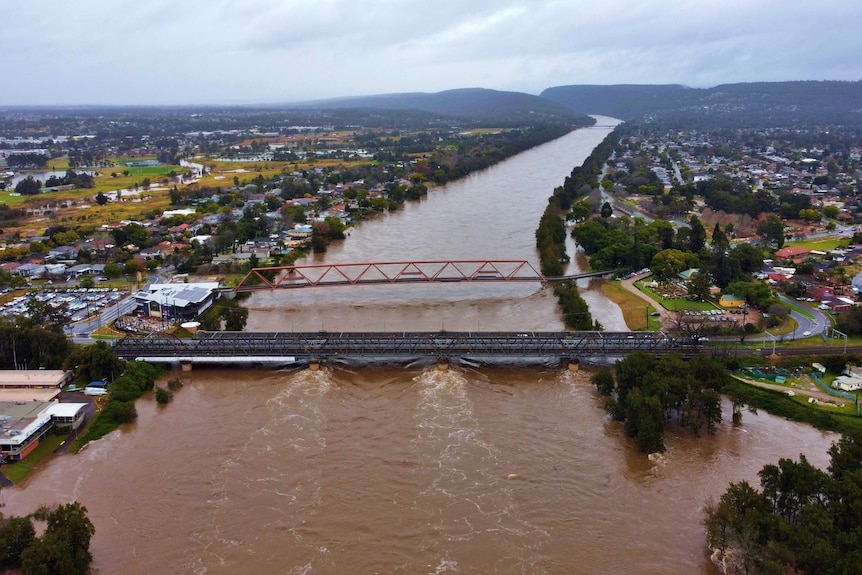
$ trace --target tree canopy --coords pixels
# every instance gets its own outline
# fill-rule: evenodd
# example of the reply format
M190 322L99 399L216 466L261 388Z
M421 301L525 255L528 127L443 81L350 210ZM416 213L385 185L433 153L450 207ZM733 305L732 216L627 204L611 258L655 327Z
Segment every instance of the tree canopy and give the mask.
M859 437L843 436L830 450L831 462L826 472L812 465L801 454L798 461L783 459L763 467L759 474L761 489L757 490L747 482L732 483L718 501L709 503L704 510L704 522L710 547L722 553L732 568L751 574L793 573L816 575L832 575L858 573L862 555L862 532L859 528L859 511L862 507L862 444Z
M78 503L74 502L59 506L51 510L43 507L31 516L0 518L0 566L7 568L20 568L21 575L49 575L54 574L83 575L88 572L92 558L89 548L91 539L95 532L95 528L87 516L87 509ZM33 523L33 519L46 523L41 536L37 537Z
M722 416L720 391L725 384L725 376L721 365L711 358L700 356L684 361L680 356L669 356L659 359L637 351L616 363L615 380L612 385L606 373L595 377L593 381L600 393L606 396L606 409L616 419L624 422L627 435L633 438L639 449L645 452L663 452L665 448L663 434L667 422L673 419L688 427L696 434L703 432L713 433Z

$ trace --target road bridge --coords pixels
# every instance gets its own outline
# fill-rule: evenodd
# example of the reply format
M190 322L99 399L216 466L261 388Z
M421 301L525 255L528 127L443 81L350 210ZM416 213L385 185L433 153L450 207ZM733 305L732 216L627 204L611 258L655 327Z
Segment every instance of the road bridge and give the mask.
M325 332L293 333L199 332L189 339L163 335L128 336L114 346L114 351L123 359L162 363L229 365L300 365L320 362L401 363L444 361L460 362L481 365L531 363L575 362L592 358L619 357L638 351L659 355L677 353L688 357L701 352L702 345L690 339L669 338L660 333L604 332L440 332Z
M547 279L527 260L450 260L396 261L278 266L252 268L235 287L225 291L245 292L249 291L372 284L402 284L468 282L545 282L613 275L617 270L604 270Z

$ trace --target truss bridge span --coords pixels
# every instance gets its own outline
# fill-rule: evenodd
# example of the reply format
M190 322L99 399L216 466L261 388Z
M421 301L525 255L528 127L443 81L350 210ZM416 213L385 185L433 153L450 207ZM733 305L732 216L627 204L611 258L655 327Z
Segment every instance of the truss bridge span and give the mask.
M278 266L252 268L236 286L225 291L244 292L265 290L372 284L402 284L468 282L545 282L613 275L616 270L603 270L556 278L546 278L527 260L428 260L424 261L396 261Z
M659 355L674 353L689 357L700 352L703 346L696 341L666 337L662 334L622 332L440 332L325 332L293 333L199 332L190 338L156 335L140 337L126 337L114 346L114 351L122 358L156 363L230 365L301 365L324 362L364 364L375 363L419 363L450 362L476 365L587 362L600 358L614 358L638 351Z

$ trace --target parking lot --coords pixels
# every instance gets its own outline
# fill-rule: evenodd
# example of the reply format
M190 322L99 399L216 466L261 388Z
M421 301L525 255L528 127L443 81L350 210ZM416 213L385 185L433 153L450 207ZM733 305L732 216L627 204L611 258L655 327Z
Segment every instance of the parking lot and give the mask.
M46 303L56 309L65 308L66 316L73 322L81 321L92 315L97 313L102 309L124 298L128 294L117 288L59 288L20 295L5 303L0 306L0 316L13 317L27 314L27 300L34 299Z

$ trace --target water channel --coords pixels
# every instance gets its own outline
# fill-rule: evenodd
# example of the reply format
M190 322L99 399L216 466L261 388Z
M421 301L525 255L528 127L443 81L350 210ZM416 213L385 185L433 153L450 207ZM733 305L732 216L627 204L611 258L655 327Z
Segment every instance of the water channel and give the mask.
M700 519L704 502L721 494L730 481L752 481L762 465L803 453L816 465L825 465L832 436L770 415L745 413L743 427L731 427L728 414L716 435L697 439L684 431L670 430L667 454L651 459L633 449L619 425L608 420L586 374L553 369L455 369L448 371L378 367L329 367L317 372L194 369L168 407L145 398L138 402L139 421L74 454L44 462L23 484L2 492L5 514L21 515L44 503L78 500L86 506L97 530L91 546L96 573L437 574L716 574L706 554ZM430 193L427 200L353 230L349 239L326 254L325 262L478 258L535 259L532 235L548 195L608 132L588 128L521 155L487 171ZM313 289L254 295L249 302L251 330L384 329L522 330L562 328L552 296L539 286L499 284L479 286L435 286ZM615 330L613 306L592 288L586 290L601 322ZM557 172L546 180L543 170Z

